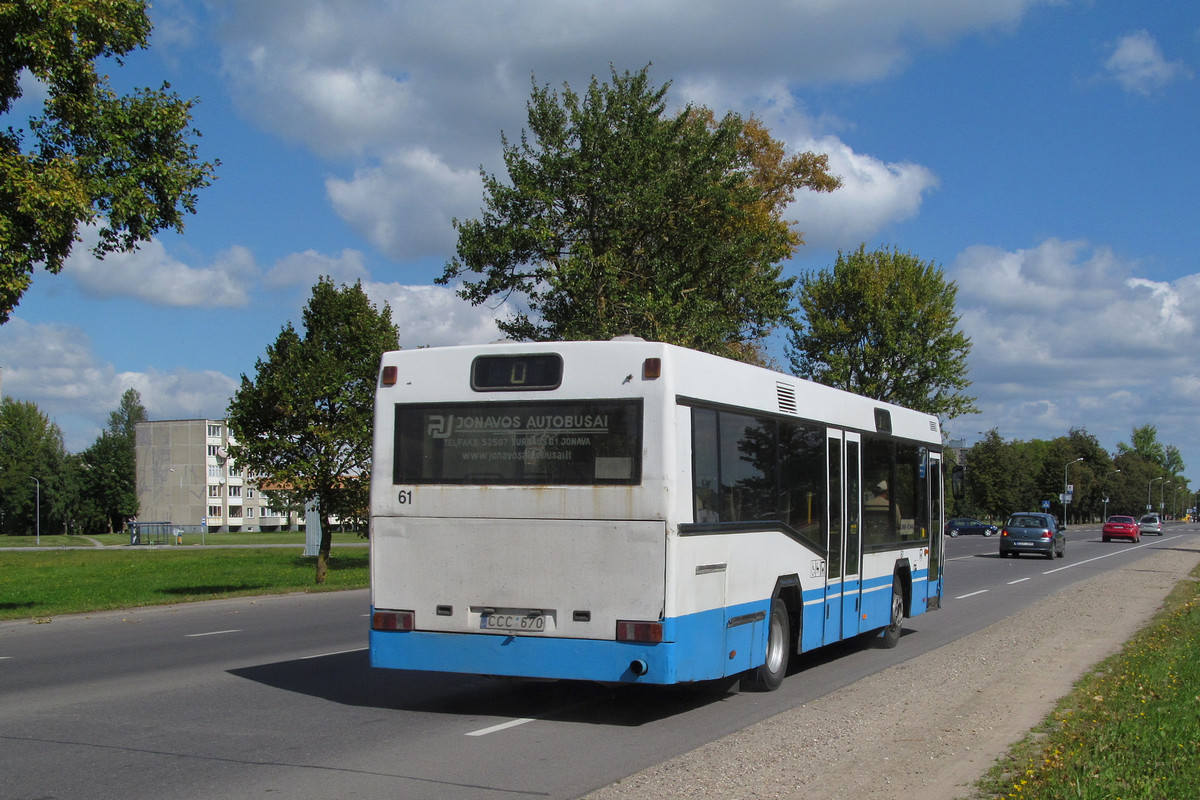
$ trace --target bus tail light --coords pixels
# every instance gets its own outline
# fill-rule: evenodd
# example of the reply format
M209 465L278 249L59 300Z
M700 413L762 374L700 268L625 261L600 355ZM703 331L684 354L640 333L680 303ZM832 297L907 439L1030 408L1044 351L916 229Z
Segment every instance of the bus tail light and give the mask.
M663 642L663 627L661 622L637 621L629 621L617 620L616 641L648 643L656 644Z
M647 380L658 379L661 375L661 358L646 358L643 364L643 379Z
M377 611L372 614L372 630L381 631L392 631L405 632L413 630L415 614L411 611Z
M381 380L381 385L386 386L393 386L396 384L398 377L398 367L393 365L382 367Z

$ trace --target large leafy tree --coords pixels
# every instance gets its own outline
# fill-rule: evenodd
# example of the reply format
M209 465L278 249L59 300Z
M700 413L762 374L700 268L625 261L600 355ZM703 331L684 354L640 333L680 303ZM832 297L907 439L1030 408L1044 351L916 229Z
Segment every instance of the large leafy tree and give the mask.
M288 322L263 359L257 359L255 379L242 375L240 388L229 406L228 423L238 442L232 446L230 456L272 494L274 506L297 507L315 501L322 525L316 576L317 584L325 581L331 544L330 517L364 520L368 503L374 393L381 353L398 346L398 330L391 320L390 307L374 308L360 285L338 287L324 277L317 284L303 313L303 336Z
M977 412L973 398L962 392L969 386L967 358L972 343L958 328L959 319L955 307L957 288L937 266L888 247L870 252L862 244L855 253L840 253L832 270L802 276L797 296L805 318L792 324L787 355L794 373L818 382L948 418Z
M194 213L197 191L211 182L215 164L199 162L191 122L192 101L180 99L165 82L159 90L141 89L127 95L116 95L96 66L121 65L122 56L147 46L151 28L144 0L6 0L0 3L0 121L9 124L0 131L0 324L6 321L30 284L37 265L52 273L60 272L83 226L97 225L97 241L92 251L98 258L115 251L130 251L166 227L182 231L184 212ZM40 114L15 120L24 86L31 78L43 86L45 97Z
M127 521L139 513L136 482L135 425L148 419L138 391L130 387L123 393L118 408L110 413L107 427L92 445L79 455L73 466L79 500L72 513L73 518L82 531L111 532L123 530Z
M486 209L481 219L453 221L458 233L457 255L447 265L438 283L461 281L460 295L474 304L515 299L524 305L499 326L515 339L602 339L629 334L745 359L769 329L789 317L791 278L782 278L780 262L790 257L802 238L781 215L797 188L830 191L840 184L827 170L827 158L809 153L789 157L758 121L729 114L718 120L707 109L688 107L673 115L665 109L668 84L655 88L644 69L634 73L613 71L611 84L593 79L582 97L565 84L562 93L534 85L528 107L528 128L515 143L501 136L508 181L483 173Z
M64 497L63 478L66 457L61 430L35 404L4 397L0 404L0 533L19 535L32 534L39 529L37 514L40 509L40 530L61 532L64 518L61 512Z

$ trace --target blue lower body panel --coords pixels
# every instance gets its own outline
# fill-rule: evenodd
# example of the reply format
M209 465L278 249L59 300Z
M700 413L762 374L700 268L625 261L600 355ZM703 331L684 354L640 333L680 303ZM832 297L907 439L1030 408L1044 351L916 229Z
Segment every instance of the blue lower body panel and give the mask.
M371 667L547 679L585 680L616 683L670 684L710 680L744 671L764 663L766 643L766 625L764 619L769 600L728 609L719 609L664 621L664 642L655 644L602 640L470 633L369 631ZM739 620L731 626L726 620Z

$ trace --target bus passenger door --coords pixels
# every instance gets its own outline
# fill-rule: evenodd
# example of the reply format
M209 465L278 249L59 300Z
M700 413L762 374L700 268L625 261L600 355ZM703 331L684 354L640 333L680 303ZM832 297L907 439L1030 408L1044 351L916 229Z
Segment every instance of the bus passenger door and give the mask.
M827 485L828 489L826 550L827 556L825 582L823 643L828 644L840 641L843 637L843 573L846 532L845 523L845 483L843 451L844 447L843 432L831 429L827 433Z
M927 607L933 608L940 607L945 554L944 547L944 487L941 468L941 454L931 453L929 457L928 474L929 500L930 552Z
M862 531L861 516L860 434L846 433L844 437L844 495L845 499L844 518L843 576L842 585L843 623L841 634L843 639L855 636L861 632L862 607L861 562Z

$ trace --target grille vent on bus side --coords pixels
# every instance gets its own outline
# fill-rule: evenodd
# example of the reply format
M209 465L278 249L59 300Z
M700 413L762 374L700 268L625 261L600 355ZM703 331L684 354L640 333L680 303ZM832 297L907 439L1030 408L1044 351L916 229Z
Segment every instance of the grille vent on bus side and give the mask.
M795 387L788 384L777 382L777 390L778 404L781 412L791 414L798 414L798 408L796 398Z
M938 432L938 420L930 420L929 424L930 426L931 432L936 433Z

